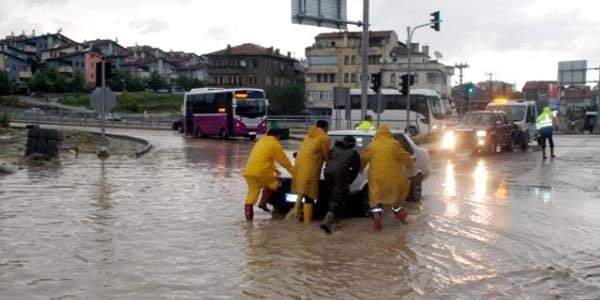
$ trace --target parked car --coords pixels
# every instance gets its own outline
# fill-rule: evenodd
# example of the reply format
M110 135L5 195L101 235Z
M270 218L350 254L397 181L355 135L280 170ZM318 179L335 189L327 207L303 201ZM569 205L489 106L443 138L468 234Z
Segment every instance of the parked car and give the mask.
M115 113L110 113L106 116L106 120L111 121L123 121L123 119L122 115Z
M416 145L409 136L402 132L396 131L392 131L394 137L412 157L414 164L414 172L410 178L410 191L407 201L417 201L421 199L422 189L422 182L430 173L429 162L430 161L428 151ZM342 214L346 217L357 216L364 216L369 212L368 199L368 171L364 170L352 183L350 187L350 200L344 209ZM280 167L280 186L276 192L269 198L269 203L273 205L276 211L284 213L288 212L293 206L296 200L296 195L291 192L291 175L284 169ZM356 145L355 149L362 154L374 137L375 131L343 130L327 132L333 146L336 141L343 139L344 136L349 135L353 136L356 140ZM314 211L315 217L321 217L325 215L327 211L329 203L329 196L322 172L320 183L319 196L315 204ZM286 152L293 162L294 153Z
M490 154L496 153L499 146L501 151L512 152L515 144L515 133L517 129L516 125L508 120L506 114L502 111L473 111L465 114L457 126L449 129L445 134L442 143L442 150L453 152L467 149L479 152Z
M178 119L173 121L172 124L171 128L174 130L177 130L178 132L183 133L183 122L182 118L180 118Z

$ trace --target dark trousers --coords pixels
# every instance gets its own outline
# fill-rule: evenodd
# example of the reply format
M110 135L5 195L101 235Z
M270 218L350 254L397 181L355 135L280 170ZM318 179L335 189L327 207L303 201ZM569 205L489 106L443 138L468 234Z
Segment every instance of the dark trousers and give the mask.
M330 192L330 195L328 211L329 212L333 213L336 217L340 217L343 208L346 204L348 200L350 192L348 180L345 177L347 176L335 176L338 174L331 174L325 173L325 180Z
M540 144L543 150L544 149L546 148L546 140L547 138L550 148L554 148L553 137L553 128L551 127L544 127L539 130L540 136Z

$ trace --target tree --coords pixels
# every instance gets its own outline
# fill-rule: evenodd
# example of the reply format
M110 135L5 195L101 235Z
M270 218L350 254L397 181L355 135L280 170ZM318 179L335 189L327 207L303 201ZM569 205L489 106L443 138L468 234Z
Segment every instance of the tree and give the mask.
M71 92L85 92L86 86L86 81L83 73L81 70L77 69L69 83L69 88L67 89Z
M188 91L194 88L198 88L206 86L205 82L202 81L197 78L192 78L185 76L179 76L175 81L176 85L183 87L186 91Z
M279 104L279 110L281 114L288 115L296 115L301 113L305 108L305 99L304 90L303 86L297 83L290 83L280 88L278 92L276 93Z
M158 72L155 71L151 73L148 83L149 88L155 91L166 87L166 83L165 82Z
M11 87L11 83L6 72L2 71L0 71L0 95L7 95L11 94L12 91Z

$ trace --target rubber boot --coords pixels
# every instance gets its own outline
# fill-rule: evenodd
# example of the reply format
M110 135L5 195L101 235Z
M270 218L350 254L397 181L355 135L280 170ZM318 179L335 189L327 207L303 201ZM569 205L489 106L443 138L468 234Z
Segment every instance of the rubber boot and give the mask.
M268 200L274 191L268 188L263 188L262 193L258 206L260 209L266 212L271 212L271 211L267 206Z
M555 158L556 157L554 153L554 147L550 147L551 158Z
M406 223L406 221L408 214L407 210L401 207L397 207L399 208L392 208L395 214L396 219L403 223Z
M382 208L378 207L374 208L373 208L371 213L372 215L373 222L373 226L374 230L378 232L381 231L382 227L382 215L383 211Z
M304 203L303 208L303 220L304 224L310 224L312 221L313 208L314 204L310 203Z
M253 214L254 216L253 208L253 204L245 204L245 215L246 221L250 222L253 221Z
M323 222L320 226L320 228L328 234L331 234L333 229L332 227L334 222L336 221L336 217L335 216L332 212L328 212L325 217Z

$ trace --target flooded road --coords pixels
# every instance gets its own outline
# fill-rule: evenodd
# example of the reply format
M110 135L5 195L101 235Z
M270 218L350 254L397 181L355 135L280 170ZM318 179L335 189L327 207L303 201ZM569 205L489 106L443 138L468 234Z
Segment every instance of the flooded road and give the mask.
M600 160L598 153L600 138L556 136L558 159L542 162L538 151L459 159L433 158L433 174L424 182L423 201L408 208L418 219L409 225L397 224L391 215L385 215L383 232L375 235L369 219L344 220L340 230L327 237L318 227L318 221L309 226L272 218L269 214L257 211L253 224L245 224L243 213L246 186L241 173L253 143L245 140L232 141L185 139L174 132L112 131L149 139L156 146L150 153L138 159L114 156L103 162L93 156L65 157L60 165L49 167L29 167L12 175L0 177L0 299L401 299L598 299L600 295ZM285 146L293 150L298 145L291 141Z

